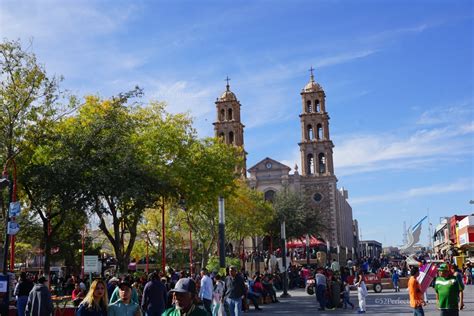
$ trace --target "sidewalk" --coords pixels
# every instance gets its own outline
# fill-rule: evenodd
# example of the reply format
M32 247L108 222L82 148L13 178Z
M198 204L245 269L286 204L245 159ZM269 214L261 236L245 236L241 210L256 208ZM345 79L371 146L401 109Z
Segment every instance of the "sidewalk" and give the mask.
M261 305L262 311L255 311L253 305L250 303L250 310L245 314L252 314L264 316L277 315L291 315L298 316L321 315L330 315L357 314L358 301L355 292L351 292L351 301L355 306L354 310L349 309L347 310L342 309L328 310L321 312L316 310L319 306L314 295L310 296L302 289L298 289L289 292L292 298L279 298L280 303L276 303ZM406 289L396 293L389 289L377 294L370 290L367 300L367 310L366 314L375 315L413 315L413 311L409 306L409 300L408 293ZM466 286L464 294L465 309L459 315L474 315L474 285ZM440 314L435 305L435 295L433 289L429 287L428 294L429 304L424 308L426 316L437 316ZM276 295L281 295L281 292Z

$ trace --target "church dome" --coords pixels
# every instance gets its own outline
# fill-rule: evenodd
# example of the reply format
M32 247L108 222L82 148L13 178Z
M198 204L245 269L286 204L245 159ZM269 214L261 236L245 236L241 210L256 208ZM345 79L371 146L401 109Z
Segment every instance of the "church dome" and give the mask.
M310 81L304 88L304 92L314 92L323 91L323 90L319 83L318 83L314 81Z
M237 101L237 99L234 93L232 92L227 88L227 90L220 96L219 100L222 101Z
M314 79L313 70L315 70L311 67L310 71L311 71L310 81L307 83L303 89L303 92L314 92L323 91L323 89L320 84L315 81Z

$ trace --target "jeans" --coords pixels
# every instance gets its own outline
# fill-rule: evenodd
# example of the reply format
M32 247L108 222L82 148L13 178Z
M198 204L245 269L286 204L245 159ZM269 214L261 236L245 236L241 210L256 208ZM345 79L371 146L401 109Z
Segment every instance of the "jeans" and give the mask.
M230 316L240 316L242 313L242 300L241 298L235 299L230 298L226 298L226 302L229 307L230 312Z
M420 306L415 308L414 309L414 316L424 316L424 311L422 307Z
M208 313L212 313L211 309L211 305L212 301L210 300L202 298L204 299L202 299L203 305L205 309Z
M326 305L325 294L326 290L326 286L322 285L317 285L316 292L316 298L320 305L320 309L324 310Z
M439 310L441 311L440 315L443 316L458 316L459 314L459 310L457 309L443 309Z
M17 304L18 314L20 316L25 316L25 311L28 299L28 296L18 296Z

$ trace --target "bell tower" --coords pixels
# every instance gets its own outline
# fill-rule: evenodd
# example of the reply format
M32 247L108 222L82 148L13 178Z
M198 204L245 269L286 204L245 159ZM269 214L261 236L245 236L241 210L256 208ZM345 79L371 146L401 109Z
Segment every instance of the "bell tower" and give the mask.
M301 173L304 176L324 177L325 176L334 176L333 155L333 143L330 138L329 131L329 116L326 111L325 102L325 94L322 88L314 79L313 69L311 66L310 73L310 80L303 89L301 93L302 99L302 114L299 115L301 124L302 139L299 144L301 156L301 164L302 168Z
M243 168L242 173L245 178L246 176L246 153L244 149L244 126L241 122L241 113L240 109L241 105L232 91L230 91L230 86L229 84L230 78L227 77L226 91L216 100L217 120L213 124L214 126L215 136L220 138L227 144L241 147L243 152Z

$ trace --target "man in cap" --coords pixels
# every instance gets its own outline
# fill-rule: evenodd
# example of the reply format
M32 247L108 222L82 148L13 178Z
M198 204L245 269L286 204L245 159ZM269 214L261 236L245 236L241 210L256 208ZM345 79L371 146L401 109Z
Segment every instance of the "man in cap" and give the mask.
M131 300L132 294L132 288L131 284L127 281L123 279L118 286L119 300L109 305L108 310L108 316L141 316L141 310L138 304Z
M193 279L189 278L180 278L174 288L170 291L173 295L174 307L167 309L161 316L208 316L211 315L206 311L200 308L194 304L194 300L196 295L196 285Z
M438 273L439 271L439 277L436 278L435 284L435 288L437 305L441 312L440 315L443 316L459 316L459 310L462 310L464 306L463 299L463 288L456 277L450 274L448 265L444 263L439 266Z

